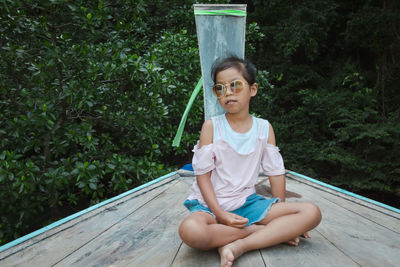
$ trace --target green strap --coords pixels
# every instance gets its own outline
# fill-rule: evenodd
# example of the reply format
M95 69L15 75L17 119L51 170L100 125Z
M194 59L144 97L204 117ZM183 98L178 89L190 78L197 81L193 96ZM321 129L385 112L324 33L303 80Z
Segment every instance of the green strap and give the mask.
M222 15L239 16L246 16L246 11L236 10L194 10L194 14L197 15Z
M183 115L180 122L177 132L173 141L172 146L177 147L179 147L183 130L187 119L188 114L194 101L201 89L202 85L202 78L200 78L190 98Z

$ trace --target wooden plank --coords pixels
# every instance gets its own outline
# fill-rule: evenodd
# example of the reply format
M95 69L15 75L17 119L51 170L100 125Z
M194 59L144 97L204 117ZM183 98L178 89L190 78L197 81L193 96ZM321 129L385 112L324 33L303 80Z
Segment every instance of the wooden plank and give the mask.
M295 247L283 244L260 250L267 266L316 266L320 267L325 266L360 266L341 251L334 246L317 231L314 230L309 233L313 237L310 239L301 238L299 245Z
M219 266L219 257L217 251L205 252L191 249L182 243L177 232L179 224L188 213L182 204L187 195L187 191L193 181L192 177L173 182L177 186L166 185L167 192L161 193L161 188L149 192L132 200L120 203L115 210L110 206L65 229L43 239L38 243L14 255L14 261L1 261L0 266L30 265L51 265L59 261L59 265L91 265L168 266L173 262L172 266ZM266 249L261 251L267 266L282 265L309 265L328 266L337 265L350 266L358 264L368 266L395 266L399 262L400 240L399 233L387 229L398 225L399 220L382 214L376 210L370 215L367 208L328 193L290 179L288 179L288 190L299 195L288 199L292 201L311 201L319 205L323 213L323 222L312 233L312 239L301 242L299 247L292 247L281 245ZM235 262L235 266L265 266L259 251L253 251L242 256ZM131 213L126 212L139 202L147 204ZM106 228L102 226L116 218L120 221ZM126 214L123 221L119 214Z
M241 267L258 266L256 267L266 266L260 252L260 250L253 250L255 251L251 251L244 254L235 261L234 264L235 267Z
M191 248L186 245L183 242L173 263L171 267L213 267L220 266L220 257L216 249L208 251L203 251ZM246 253L234 262L234 267L265 266L259 250Z
M345 209L357 214L378 224L400 235L400 226L399 219L394 218L381 213L375 210L370 209L364 206L358 205L350 201L336 197L332 195L328 194L323 194L320 196L340 206Z
M289 178L308 185L314 188L321 189L319 190L332 194L330 195L338 196L339 198L347 200L351 202L359 204L358 206L362 206L366 207L370 210L378 211L379 212L390 216L396 218L400 220L400 213L394 211L381 206L376 205L370 202L368 202L364 200L332 189L312 182L307 180L288 173L287 176Z
M35 238L36 242L28 241L32 244L28 247L23 243L22 250L17 250L1 261L0 265L5 266L25 265L34 266L41 266L44 262L47 265L52 265L59 261L82 246L101 233L105 231L123 218L134 212L143 205L179 181L174 181L177 176L174 176L159 183L155 184L95 210L76 219L49 231Z
M329 189L318 185L311 185L311 182L296 177L292 175L288 175L288 178L297 181L306 185L314 186L315 189L318 190L320 196L326 199L339 205L344 208L360 215L361 216L373 221L397 233L400 233L400 225L399 221L400 219L400 215L388 210L369 203L361 202L359 200L355 201L353 197L349 196L343 197L344 194L339 192L331 192L334 191ZM398 220L393 220L393 218L397 218Z
M181 243L178 233L178 227L180 222L187 214L186 208L183 207L183 202L187 195L188 185L180 181L161 194L134 213L98 236L82 247L71 255L65 258L56 265L61 266L109 266L114 264L120 266L170 266L175 255Z
M208 251L203 251L191 248L185 244L183 242L171 266L174 267L214 267L219 266L220 258L218 253L216 249Z
M302 195L301 201L311 201L317 204L320 208L323 215L323 219L317 230L320 234L331 242L335 246L357 263L363 266L397 266L400 261L400 235L376 223L353 212L343 208L334 202L321 197L321 191L308 186L305 186L296 181L288 179L288 188Z
M179 173L179 175L181 175L180 181L183 183L184 183L190 188L192 185L195 179L195 176L187 176L187 174L183 174ZM189 191L185 192L185 193L186 197L189 193Z

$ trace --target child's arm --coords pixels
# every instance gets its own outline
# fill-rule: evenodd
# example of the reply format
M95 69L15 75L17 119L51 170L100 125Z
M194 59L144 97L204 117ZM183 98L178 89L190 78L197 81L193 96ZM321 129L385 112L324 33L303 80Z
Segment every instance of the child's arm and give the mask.
M275 197L280 198L281 202L285 202L286 190L286 180L284 175L277 175L273 176L269 176L269 178L271 189L272 197ZM276 141L274 132L273 128L271 124L269 124L269 129L268 144L272 144L272 145L276 146Z
M279 175L275 176L269 176L269 180L271 188L272 197L276 198L280 198L281 203L282 202L285 202L286 188L286 183L285 176L283 175Z
M280 175L272 175L268 176L269 178L271 189L272 197L276 197L280 198L281 202L285 202L286 192L286 180L285 176L282 174ZM268 144L272 144L272 145L276 146L276 141L274 132L273 128L271 124L269 124L269 131ZM294 239L287 242L292 245L297 245L298 243L298 239ZM309 232L305 232L302 236L306 238L310 238Z
M223 224L235 227L242 228L246 226L248 222L247 219L232 213L222 210L217 200L214 189L211 182L211 170L210 172L196 176L197 183L204 199L210 209L216 217L217 221ZM212 143L213 137L213 126L211 120L207 120L203 125L200 136L199 149L203 146L207 145Z

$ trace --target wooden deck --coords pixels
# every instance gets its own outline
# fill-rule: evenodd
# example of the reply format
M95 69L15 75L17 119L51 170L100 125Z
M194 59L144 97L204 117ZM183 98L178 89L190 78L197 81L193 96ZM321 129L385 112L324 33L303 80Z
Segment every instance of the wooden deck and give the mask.
M219 257L216 250L204 252L192 249L183 244L177 232L178 227L183 218L189 214L182 204L194 177L184 177L177 174L157 183L98 208L5 250L0 253L0 266L191 266L219 266ZM303 239L298 247L281 245L245 254L235 262L234 266L390 266L400 266L400 214L389 210L325 188L289 174L287 179L288 201L312 201L320 207L323 215L322 223L314 230L310 232L312 238L307 240ZM260 177L260 182L257 187L258 192L268 196L266 177Z

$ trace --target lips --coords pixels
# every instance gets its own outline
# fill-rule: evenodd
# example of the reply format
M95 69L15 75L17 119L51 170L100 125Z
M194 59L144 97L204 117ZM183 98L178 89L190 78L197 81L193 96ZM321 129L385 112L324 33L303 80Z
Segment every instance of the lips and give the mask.
M224 103L227 105L235 104L237 101L235 100L228 100Z

